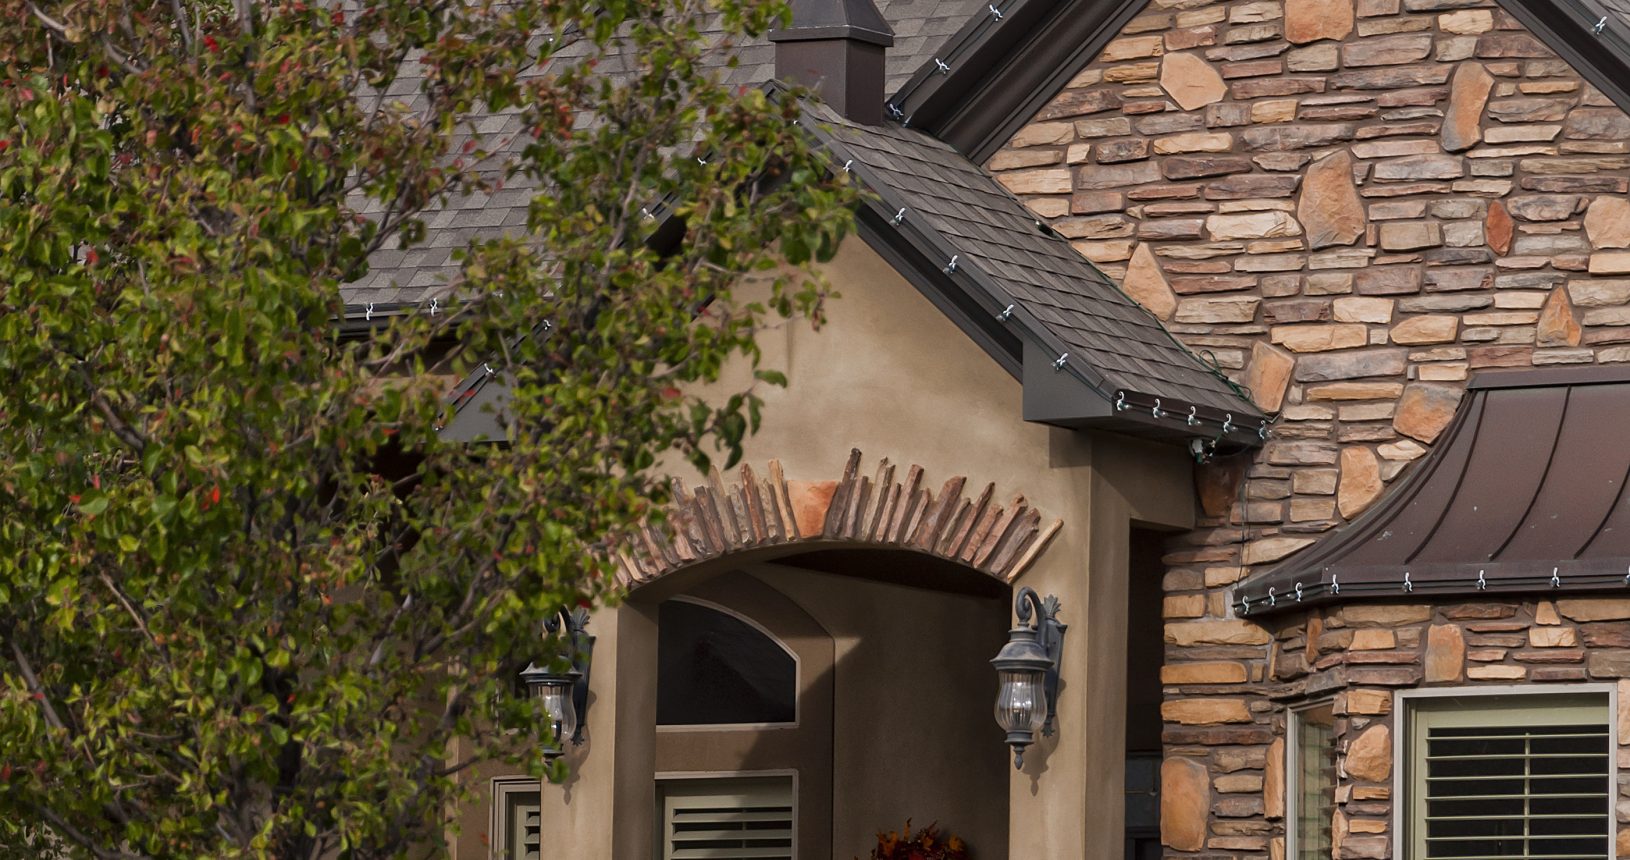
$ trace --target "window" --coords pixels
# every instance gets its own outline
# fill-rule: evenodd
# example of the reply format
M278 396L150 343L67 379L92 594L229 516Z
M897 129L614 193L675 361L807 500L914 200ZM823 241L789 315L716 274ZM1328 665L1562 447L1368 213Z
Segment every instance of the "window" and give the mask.
M1290 740L1286 772L1290 775L1287 810L1292 840L1292 856L1298 860L1328 860L1332 855L1332 826L1337 784L1335 723L1333 702L1326 701L1292 710L1290 714Z
M738 724L786 724L796 722L797 667L795 658L783 645L756 626L724 610L686 600L669 600L659 606L657 723L664 726L685 726Z
M1612 844L1613 742L1607 694L1546 695L1418 698L1410 712L1407 785L1409 794L1409 860L1469 860L1473 858L1609 858Z
M491 847L493 860L539 860L541 851L541 795L538 781L523 777L504 777L493 780L493 814Z
M669 780L661 782L661 860L698 860L702 858L749 858L753 860L791 860L794 856L793 779L789 776Z

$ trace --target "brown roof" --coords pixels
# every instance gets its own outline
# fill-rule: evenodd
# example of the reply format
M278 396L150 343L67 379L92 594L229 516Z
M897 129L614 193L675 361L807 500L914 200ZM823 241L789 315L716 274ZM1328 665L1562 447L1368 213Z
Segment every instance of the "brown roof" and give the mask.
M1394 597L1421 600L1433 595L1602 590L1630 592L1630 494L1623 492L1630 475L1630 445L1625 442L1624 418L1630 415L1630 367L1592 367L1492 372L1474 378L1461 409L1428 459L1365 516L1277 567L1245 579L1234 594L1236 612L1255 615L1352 598Z

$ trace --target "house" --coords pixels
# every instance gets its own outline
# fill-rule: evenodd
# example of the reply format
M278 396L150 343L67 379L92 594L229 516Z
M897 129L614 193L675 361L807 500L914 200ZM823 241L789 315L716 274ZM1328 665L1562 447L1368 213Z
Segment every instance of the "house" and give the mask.
M741 81L794 80L819 86L808 132L873 195L825 274L842 293L823 332L777 331L765 347L789 372L738 475L685 475L676 514L624 557L628 602L597 613L583 744L567 748L571 780L544 786L489 769L470 774L490 803L460 811L458 857L864 856L875 830L937 820L985 858L1203 856L1326 858L1614 857L1630 840L1618 822L1620 742L1630 740L1630 565L1626 451L1615 426L1630 404L1630 41L1630 14L1582 0L1008 0L1004 2L799 2L791 28L742 51ZM1057 600L1064 634L1052 735L1035 738L1018 769L991 718L997 654L1023 587ZM434 234L426 256L391 261L348 302L413 302L435 278Z

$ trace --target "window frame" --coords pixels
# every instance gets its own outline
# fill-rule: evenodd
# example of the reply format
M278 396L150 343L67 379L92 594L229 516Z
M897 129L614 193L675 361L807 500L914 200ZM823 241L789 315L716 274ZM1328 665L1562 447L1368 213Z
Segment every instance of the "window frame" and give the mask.
M798 729L802 720L803 680L802 663L796 650L762 624L744 613L719 603L687 595L677 595L666 599L670 601L693 604L731 617L756 630L789 656L793 662L793 720L789 722L747 723L671 724L655 723L655 730L659 733L754 731L791 729Z
M1516 685L1473 685L1395 690L1393 700L1392 755L1392 857L1396 860L1411 860L1414 831L1419 825L1413 821L1413 788L1417 766L1413 762L1414 713L1422 701L1457 698L1469 700L1468 709L1477 707L1476 700L1524 697L1601 696L1605 699L1604 714L1609 733L1608 777L1609 809L1608 860L1618 860L1616 833L1623 827L1617 820L1616 809L1621 797L1618 786L1618 754L1620 749L1618 684L1613 682L1547 683Z
M509 820L507 813L511 796L521 794L534 794L538 799L541 812L542 781L527 776L503 776L491 778L492 804L489 825L488 856L491 860L512 860L503 856L502 852L507 849L507 841L512 824ZM540 819L540 841L542 836Z
M1305 700L1287 708L1283 769L1285 850L1284 855L1287 860L1297 860L1298 842L1299 801L1301 794L1298 783L1301 767L1298 725L1302 720L1305 712L1327 706L1331 708L1333 722L1336 701L1334 696L1322 696L1317 698ZM1333 794L1338 794L1341 783L1341 774L1338 768L1332 788ZM1337 808L1332 797L1332 812Z

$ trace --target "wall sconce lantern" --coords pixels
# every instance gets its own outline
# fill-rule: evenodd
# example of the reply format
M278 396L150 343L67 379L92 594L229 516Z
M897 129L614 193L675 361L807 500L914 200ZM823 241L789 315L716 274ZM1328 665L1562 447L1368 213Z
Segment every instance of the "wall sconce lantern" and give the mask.
M542 669L531 663L520 674L530 694L539 701L548 721L552 740L542 751L546 765L564 755L564 741L569 738L574 746L583 744L583 730L586 719L590 664L595 637L587 633L588 614L586 609L579 608L570 612L563 611L545 623L547 633L556 634L564 625L571 663L565 671Z
M1008 641L991 662L998 674L998 693L995 708L996 721L1006 734L1006 743L1013 748L1016 769L1022 769L1024 748L1033 743L1038 730L1045 736L1052 736L1059 679L1059 668L1066 625L1058 621L1059 600L1051 595L1043 601L1031 587L1022 587L1014 600L1018 624L1010 630ZM1033 627L1031 623L1032 610L1037 617Z

